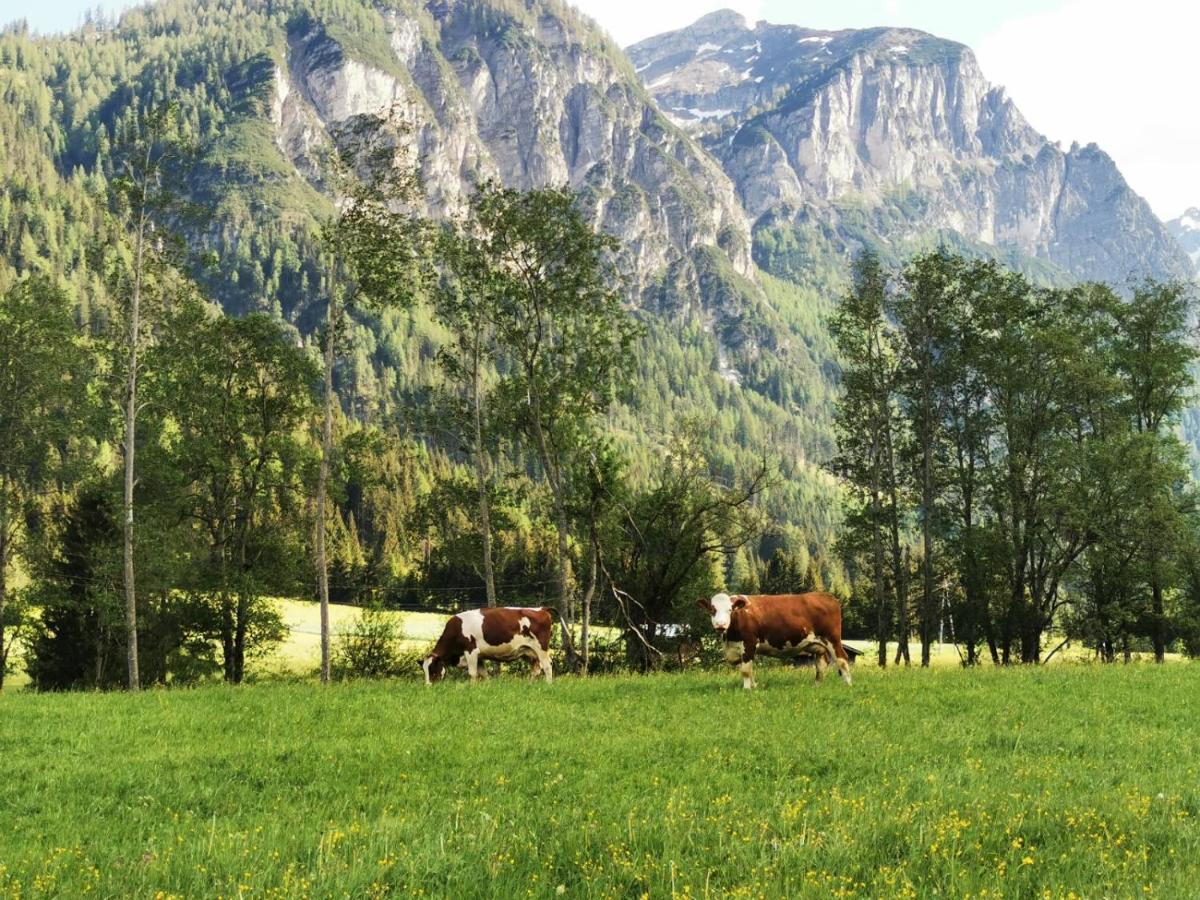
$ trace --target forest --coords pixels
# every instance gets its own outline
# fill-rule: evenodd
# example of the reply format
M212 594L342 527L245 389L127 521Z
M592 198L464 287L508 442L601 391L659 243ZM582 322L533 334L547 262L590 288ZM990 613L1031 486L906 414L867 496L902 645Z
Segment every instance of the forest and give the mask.
M585 222L569 190L519 192L482 184L466 221L433 223L405 207L414 183L396 145L378 142L379 122L344 140L337 166L376 174L343 182L343 203L314 238L326 300L324 322L311 342L300 341L270 314L224 315L205 296L188 249L171 226L196 213L173 185L188 173L188 149L179 136L177 105L149 110L120 135L119 171L106 185L104 262L109 294L121 301L103 326L86 321L54 275L36 271L11 280L0 311L3 350L0 545L5 656L20 636L31 681L41 689L185 682L219 675L237 684L250 661L284 636L274 597L307 596L368 606L427 608L521 602L554 604L561 616L567 665L588 671L593 620L626 625L651 655L656 625L671 620L680 604L722 582L724 565L766 531L759 500L775 477L769 459L723 479L713 473L710 426L698 418L672 421L653 475L631 476L634 461L612 432L613 403L628 392L635 370L625 364L645 329L628 306L613 261L616 245ZM405 406L384 415L367 415L339 399L334 381L348 349L351 315L425 315L440 331L430 378ZM329 620L323 614L322 678L330 676Z
M844 475L850 501L845 533L838 540L864 614L873 621L882 666L889 636L899 639L895 660L908 662L907 633L919 636L923 666L947 627L965 666L986 655L997 664L1046 661L1073 638L1108 662L1148 647L1160 663L1175 644L1195 654L1200 620L1200 533L1190 451L1179 436L1178 417L1192 399L1196 356L1194 303L1189 285L1144 282L1123 298L1101 283L1042 289L994 262L934 252L917 256L899 271L887 273L869 251L856 261L854 282L831 323L844 364L843 394L838 404L838 471ZM1057 646L1044 644L1053 629Z
M269 26L291 11L218 5L206 13L169 3L126 16L117 42L97 40L103 21L59 41L38 40L18 25L1 32L0 293L0 677L18 662L42 690L242 679L285 632L275 602L281 596L393 609L452 610L495 603L555 606L569 669L659 665L664 625L696 622L695 599L722 588L754 593L829 588L845 602L847 637L879 641L879 661L908 662L908 639L954 642L965 664L1045 661L1070 639L1108 660L1200 648L1200 578L1191 455L1179 432L1192 403L1194 309L1187 285L1145 283L1125 294L1102 285L1057 286L949 244L903 256L861 254L849 286L839 274L848 262L814 236L765 222L755 233L756 282L733 273L717 252L694 262L744 316L749 352L729 374L704 314L670 272L635 298L616 262L623 248L591 228L568 190L515 191L483 183L462 218L433 222L416 210L417 166L403 153L402 126L381 119L345 136L322 176L339 202L281 174L269 140L244 113L263 104L255 61L270 62ZM357 4L318 5L365 54L379 37ZM624 637L608 647L591 626L614 626ZM329 628L325 628L321 676L330 677Z

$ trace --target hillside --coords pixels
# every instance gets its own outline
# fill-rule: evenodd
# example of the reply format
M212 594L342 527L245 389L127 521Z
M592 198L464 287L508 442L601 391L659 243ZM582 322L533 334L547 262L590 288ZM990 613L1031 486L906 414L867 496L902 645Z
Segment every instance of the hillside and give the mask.
M571 183L602 227L622 239L622 267L650 332L637 357L638 386L629 406L614 410L612 427L627 438L642 469L681 416L710 419L725 450L713 463L725 474L769 448L787 479L772 501L781 521L804 522L812 545L826 543L837 516L832 483L813 466L830 452L831 350L821 319L837 283L832 265L815 285L760 279L750 258L749 232L726 175L704 150L657 111L624 57L590 22L560 3L367 4L357 0L298 0L294 3L166 0L67 36L41 39L11 28L0 37L0 66L7 86L0 145L0 286L30 269L53 270L67 281L83 317L99 326L111 316L105 274L96 268L95 236L106 228L95 197L115 171L112 141L137 105L177 99L181 135L198 149L184 189L204 214L182 228L196 256L210 262L195 274L229 313L272 312L307 338L322 316L322 276L313 232L331 208L325 160L332 145L364 114L396 113L396 133L412 139L431 215L457 211L475 182L488 177L521 186ZM345 408L368 418L390 415L429 384L441 331L421 308L412 313L360 319L338 381Z
M8 813L0 841L0 893L9 896L392 896L787 896L794 897L931 895L1190 896L1200 872L1195 767L1200 741L1192 706L1195 673L1189 665L932 672L863 670L852 687L777 667L763 672L758 693L742 692L735 672L560 680L551 685L504 678L479 685L388 682L338 685L286 684L121 694L0 694L5 767L0 804ZM519 719L520 727L498 726L497 710Z
M473 184L490 177L518 187L571 184L598 226L619 238L631 305L649 328L634 360L637 388L609 422L632 452L635 472L648 472L667 435L684 416L711 421L715 469L724 477L766 452L784 476L768 500L789 544L827 546L839 517L836 488L819 467L833 452L830 411L838 374L824 319L844 284L847 261L863 244L876 244L890 261L935 240L1002 257L1048 281L1178 274L1187 260L1098 148L1059 151L1030 129L1010 101L985 82L967 48L907 30L827 33L763 24L752 29L730 12L707 16L688 29L651 39L623 53L591 21L560 0L425 2L414 0L164 0L62 36L39 38L13 26L0 35L0 288L27 271L50 270L65 281L84 321L99 331L111 321L109 224L97 199L117 170L116 137L141 106L178 101L179 136L197 148L183 190L201 214L180 222L204 289L232 314L268 311L309 341L323 312L323 275L314 231L332 208L329 152L355 124L379 115L390 122L377 137L410 147L431 216L459 211ZM337 381L344 408L359 418L380 422L421 401L443 333L421 309L359 319Z

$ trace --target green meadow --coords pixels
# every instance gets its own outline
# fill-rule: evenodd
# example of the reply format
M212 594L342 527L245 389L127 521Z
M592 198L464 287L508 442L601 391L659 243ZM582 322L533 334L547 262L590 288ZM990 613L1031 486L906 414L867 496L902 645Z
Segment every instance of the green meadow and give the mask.
M473 686L459 676L430 689L414 681L342 683L325 688L303 680L124 694L0 694L0 896L9 897L519 897L890 896L1025 897L1193 897L1200 882L1200 668L1187 664L1102 667L1071 663L1048 668L857 671L854 687L780 666L761 666L758 692L744 692L733 670L530 683L516 673Z

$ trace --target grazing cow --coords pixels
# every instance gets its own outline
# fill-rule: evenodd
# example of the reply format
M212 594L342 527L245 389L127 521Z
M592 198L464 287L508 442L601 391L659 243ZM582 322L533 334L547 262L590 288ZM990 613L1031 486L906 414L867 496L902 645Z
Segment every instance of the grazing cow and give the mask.
M547 682L553 679L549 648L553 623L550 609L500 607L465 611L450 618L432 652L421 664L427 684L432 684L442 678L447 667L459 666L467 668L471 680L486 674L479 664L480 660L508 661L523 657L532 660L531 678L543 673Z
M744 689L754 688L753 662L757 653L773 656L793 657L808 654L816 656L816 678L820 681L826 664L835 662L841 676L847 684L851 683L848 657L841 641L841 611L839 602L827 592L812 592L792 595L733 595L718 593L709 600L698 600L698 605L709 612L714 628L724 638L726 660L732 664L740 661Z

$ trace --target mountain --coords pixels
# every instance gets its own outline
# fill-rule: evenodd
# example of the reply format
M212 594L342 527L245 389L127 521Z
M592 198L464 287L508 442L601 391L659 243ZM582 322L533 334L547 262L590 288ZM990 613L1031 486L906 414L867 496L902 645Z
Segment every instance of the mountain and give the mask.
M1193 207L1189 209L1181 216L1167 223L1167 228L1190 258L1196 273L1200 275L1200 208Z
M415 4L381 10L377 49L347 41L334 26L310 15L290 21L285 50L262 75L270 92L270 118L276 144L300 172L317 172L320 148L356 117L389 111L399 114L410 130L431 213L459 210L473 185L490 178L518 188L565 184L583 193L583 202L603 229L621 236L627 251L627 270L635 276L657 272L698 246L715 246L723 232L734 269L749 274L749 237L729 180L709 156L660 114L632 76L621 53L570 8L552 2L504 5L466 2Z
M689 27L637 43L627 51L648 90L668 117L697 137L728 173L751 222L819 223L850 244L868 240L901 250L936 235L999 251L1017 265L1047 266L1068 277L1123 283L1132 275L1174 278L1191 270L1176 244L1145 202L1131 190L1110 158L1094 145L1063 150L1035 131L1000 87L989 84L968 47L913 30L889 28L832 32L760 22L751 28L739 14L726 10L707 15Z
M632 304L649 329L631 363L637 385L630 403L614 410L611 427L627 437L634 473L649 471L667 434L682 416L705 418L719 449L712 463L728 478L769 447L785 478L770 500L779 520L803 526L802 543L822 547L837 520L836 487L818 465L833 449L829 417L836 373L822 317L837 289L832 276L821 290L770 277L753 265L749 226L728 175L695 139L661 113L622 52L594 24L558 0L387 0L162 0L109 21L92 21L69 35L41 38L16 25L0 32L0 289L20 274L35 269L57 274L79 305L81 319L101 328L115 313L97 243L113 247L98 196L120 167L116 136L133 122L136 108L173 99L179 135L198 150L186 174L185 194L204 213L179 223L201 266L194 271L206 291L233 315L261 310L278 316L307 341L319 325L324 307L316 227L332 211L329 151L350 130L379 119L378 139L406 146L420 174L430 215L459 211L474 184L491 177L517 187L570 184L598 225L619 238ZM389 416L418 402L432 377L442 332L425 307L410 312L358 317L336 382L346 408L363 417Z
M66 36L36 37L18 24L0 32L0 291L22 273L39 269L59 276L91 327L100 328L115 315L108 277L117 243L98 197L120 166L117 137L146 105L176 101L178 135L198 148L184 191L205 214L179 223L198 259L197 280L230 314L269 311L307 341L322 320L322 271L314 234L333 207L328 151L361 123L378 122L378 138L404 147L421 176L428 212L436 217L460 210L475 183L492 178L515 187L570 184L597 225L620 239L631 306L647 325L647 336L633 357L635 396L612 413L612 431L627 437L635 472L651 470L666 433L682 415L711 422L715 466L726 478L765 451L778 460L783 477L768 501L792 546L825 547L839 518L836 485L819 466L832 452L831 410L838 374L825 322L854 251L870 242L891 260L936 241L999 256L1048 280L1180 275L1189 261L1102 151L1094 147L1061 150L1036 133L999 89L988 85L967 48L919 32L893 29L831 32L747 22L724 11L621 52L594 23L560 0L164 0L109 21L94 20ZM337 383L346 408L363 417L389 416L421 400L443 334L425 308L358 318Z

